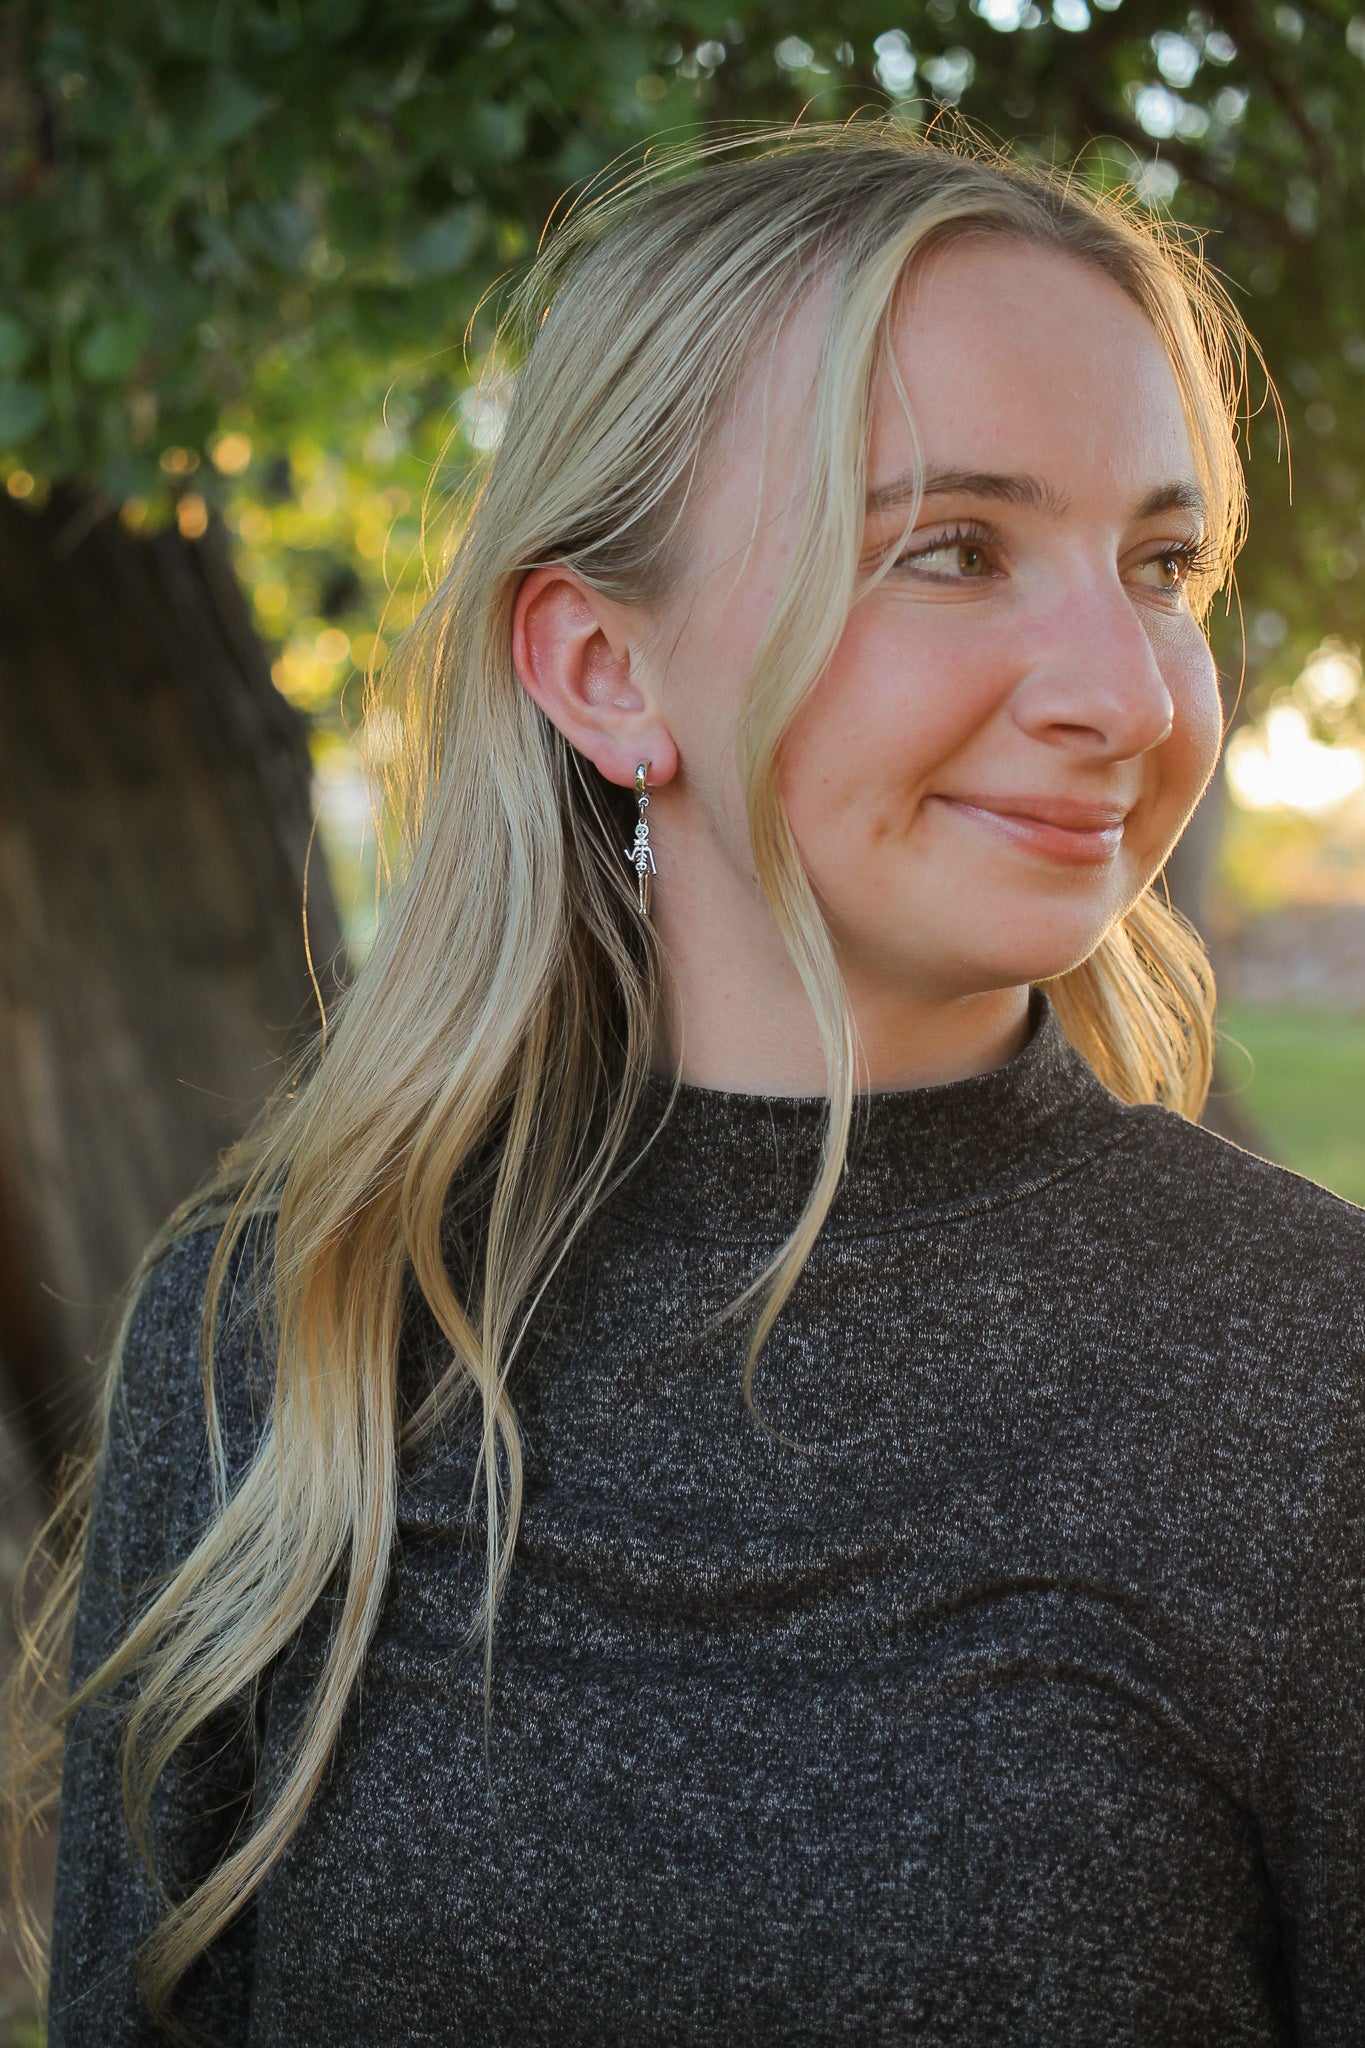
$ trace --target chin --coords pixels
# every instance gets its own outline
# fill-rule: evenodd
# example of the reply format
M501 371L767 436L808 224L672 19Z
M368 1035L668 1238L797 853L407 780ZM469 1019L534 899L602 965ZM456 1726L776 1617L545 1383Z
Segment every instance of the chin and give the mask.
M1002 904L974 930L970 919L937 922L933 929L916 932L912 912L901 922L871 931L834 927L836 948L846 975L884 986L897 984L920 997L952 1000L1052 979L1070 972L1088 959L1123 912L1103 910L1093 903L1068 918L1054 906ZM913 933L910 950L904 941Z
M1089 958L1104 937L1107 926L1097 931L1092 927L1085 934L1033 944L1019 943L975 950L965 943L961 946L961 981L963 993L1009 988L1052 980L1074 970Z

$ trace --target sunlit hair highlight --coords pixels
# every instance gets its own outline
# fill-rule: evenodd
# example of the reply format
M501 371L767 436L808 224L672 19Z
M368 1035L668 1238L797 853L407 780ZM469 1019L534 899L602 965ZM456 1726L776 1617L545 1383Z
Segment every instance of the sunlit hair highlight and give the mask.
M107 1661L58 1709L37 1704L67 1642L82 1561L76 1540L29 1642L17 1697L38 1729L10 1788L20 1820L39 1810L33 1787L60 1750L64 1718L111 1688L126 1686L129 1825L143 1839L156 1777L207 1717L253 1697L271 1661L331 1587L337 1616L306 1719L255 1825L188 1899L168 1906L141 1959L152 2010L171 2018L174 1985L274 1867L319 1786L376 1626L393 1547L398 1468L461 1403L480 1417L479 1495L487 1573L468 1641L488 1669L521 1509L521 1452L508 1380L541 1295L602 1195L631 1164L625 1148L654 1048L660 965L622 851L634 807L575 753L519 685L510 660L511 606L528 569L556 559L620 601L656 602L686 573L688 498L703 483L708 433L799 308L823 294L825 335L810 421L810 487L801 531L739 708L735 739L758 876L810 1000L828 1072L829 1121L819 1175L794 1234L724 1315L750 1311L744 1384L819 1231L839 1184L859 1081L858 1047L832 945L778 795L783 736L825 667L861 589L867 423L902 279L930 251L966 234L1005 235L1066 252L1110 276L1158 329L1174 366L1210 516L1206 603L1229 574L1244 516L1234 422L1248 346L1239 322L1188 239L1083 183L983 150L913 141L888 123L733 139L605 181L552 234L510 310L505 353L523 358L503 433L441 582L390 667L406 740L392 795L404 837L398 875L376 943L330 1023L324 1054L301 1065L202 1193L172 1217L138 1269L129 1303L166 1247L195 1227L218 1226L202 1329L207 1421L219 1506L190 1552ZM1046 984L1067 1034L1115 1095L1198 1115L1211 1082L1214 990L1202 943L1154 885L1078 967ZM273 1397L257 1453L234 1490L218 1433L211 1354L224 1290L250 1235L266 1247ZM405 1416L399 1400L400 1322L414 1285L443 1337L445 1363L428 1396ZM62 1513L78 1537L96 1472L90 1463L69 1489Z

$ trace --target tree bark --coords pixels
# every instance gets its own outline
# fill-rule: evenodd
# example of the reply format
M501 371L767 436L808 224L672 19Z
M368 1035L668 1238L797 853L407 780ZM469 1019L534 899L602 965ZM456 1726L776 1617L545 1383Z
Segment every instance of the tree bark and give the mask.
M63 489L36 515L0 497L0 1350L13 1406L41 1464L48 1465L86 1420L112 1306L153 1230L213 1165L277 1079L283 1061L317 1020L303 932L304 871L312 818L306 722L275 689L217 524L197 543L172 530L140 539L88 495ZM329 1001L341 966L341 933L319 848L307 863L311 951Z

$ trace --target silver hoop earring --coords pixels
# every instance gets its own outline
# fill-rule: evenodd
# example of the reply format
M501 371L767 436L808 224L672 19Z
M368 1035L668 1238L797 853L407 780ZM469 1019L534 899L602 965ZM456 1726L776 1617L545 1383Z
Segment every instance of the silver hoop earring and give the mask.
M624 849L626 858L635 868L638 887L638 906L641 917L648 917L649 889L649 877L657 872L654 856L649 843L649 825L647 815L650 800L647 787L647 775L652 762L643 762L637 766L634 784L639 813L632 845Z

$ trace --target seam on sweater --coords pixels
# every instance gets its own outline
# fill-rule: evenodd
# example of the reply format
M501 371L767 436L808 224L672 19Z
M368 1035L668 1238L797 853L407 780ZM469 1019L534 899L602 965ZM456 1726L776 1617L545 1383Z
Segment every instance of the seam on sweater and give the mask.
M1135 1142L1142 1133L1136 1129L1124 1129L1018 1186L926 1209L898 1210L872 1220L826 1219L819 1233L820 1239L866 1240L932 1228L1012 1206L1071 1175L1112 1151ZM780 1244L788 1233L775 1225L762 1225L749 1229L688 1229L635 1204L617 1206L614 1202L603 1205L599 1213L659 1237L694 1243Z

